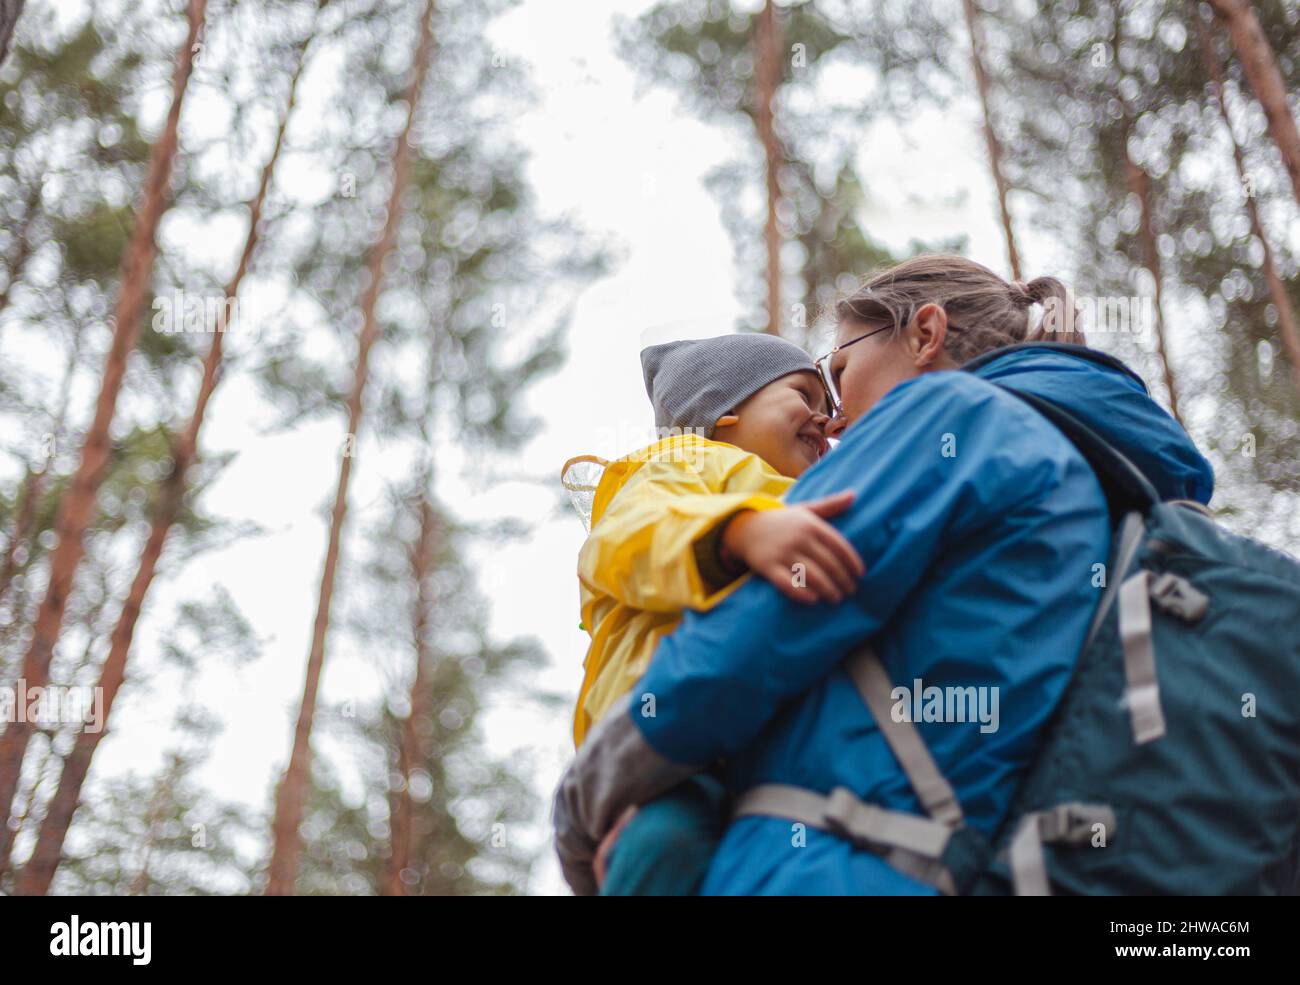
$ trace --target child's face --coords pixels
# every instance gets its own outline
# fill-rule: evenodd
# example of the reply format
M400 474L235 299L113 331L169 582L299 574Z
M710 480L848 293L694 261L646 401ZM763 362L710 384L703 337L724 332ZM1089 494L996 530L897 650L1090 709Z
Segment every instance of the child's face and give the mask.
M816 373L800 371L783 377L768 384L744 401L736 411L738 423L716 427L714 440L730 443L762 458L777 471L789 477L797 477L823 457L829 446L823 430L828 422L825 394Z

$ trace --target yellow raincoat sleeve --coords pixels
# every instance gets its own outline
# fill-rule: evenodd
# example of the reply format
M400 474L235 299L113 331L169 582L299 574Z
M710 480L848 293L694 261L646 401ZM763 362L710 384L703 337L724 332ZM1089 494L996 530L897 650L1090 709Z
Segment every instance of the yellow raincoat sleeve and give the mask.
M711 467L692 468L678 462L648 461L633 474L594 525L579 555L579 577L590 591L605 594L629 606L646 611L664 612L709 608L724 597L735 583L719 588L707 584L696 561L695 545L728 517L743 509L764 510L783 506L778 496L790 480L755 482L759 471L775 475L755 459L730 469Z

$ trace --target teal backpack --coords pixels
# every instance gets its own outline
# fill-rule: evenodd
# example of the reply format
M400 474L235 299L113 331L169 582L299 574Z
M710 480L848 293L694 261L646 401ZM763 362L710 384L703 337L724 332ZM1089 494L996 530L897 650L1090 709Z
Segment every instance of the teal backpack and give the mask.
M1136 466L1087 427L1047 400L1008 389L1038 409L1073 442L1098 474L1117 522L1103 593L1074 676L996 841L993 861L973 892L1218 895L1237 894L1295 894L1300 833L1300 561L1256 541L1228 532L1199 503L1162 501Z
M1199 502L1162 501L1150 482L1125 456L1066 410L1042 397L1004 386L1055 424L1089 461L1106 494L1115 529L1101 597L1070 682L993 843L965 824L962 807L912 723L893 718L890 680L870 644L857 648L844 665L914 789L924 817L865 803L844 787L825 795L787 785L762 784L741 795L734 813L784 816L832 831L878 853L901 871L949 895L1152 895L1297 894L1300 863L1300 562L1259 542L1227 532ZM1109 356L1080 346L1053 344L1089 359L1120 366ZM1003 347L968 363L965 370L1007 353Z

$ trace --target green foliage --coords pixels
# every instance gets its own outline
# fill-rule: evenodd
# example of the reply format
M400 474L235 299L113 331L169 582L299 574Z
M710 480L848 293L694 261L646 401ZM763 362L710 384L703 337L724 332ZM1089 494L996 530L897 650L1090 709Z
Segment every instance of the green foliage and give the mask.
M393 251L386 261L376 311L379 330L365 402L365 428L393 449L420 461L436 453L435 437L444 430L482 457L520 446L537 426L521 399L532 384L563 362L563 334L577 289L605 269L604 249L569 223L540 215L524 176L525 158L507 132L519 81L508 68L494 67L483 34L487 10L465 4L439 6L435 28L438 42L411 141L412 159ZM297 160L322 178L311 194L289 195L267 226L267 235L304 303L289 306L284 323L259 354L253 370L286 427L325 413L339 413L350 386L371 248L379 237L391 186L390 158L405 107L397 98L409 76L384 53L412 47L420 2L375 6L347 49L347 96ZM427 644L431 666L410 781L414 811L408 891L420 895L509 893L523 888L534 847L520 845L517 831L537 819L538 805L521 765L497 761L486 747L480 714L493 696L508 690L542 657L535 645L489 640L483 599L464 560L472 534L439 512L439 544L427 579L435 585ZM399 744L415 668L412 504L433 493L426 483L393 498L381 527L355 536L369 553L361 563L344 551L339 604L349 615L335 618L331 662L361 651L384 680L383 696L347 715L322 709L315 728L322 742L347 750L346 759L315 760L297 889L305 894L380 893L388 863L389 814L400 787Z
M1209 15L1196 5L1107 0L1044 4L1039 17L1023 18L1010 3L984 3L991 58L1000 74L999 119L1007 134L1007 171L1013 187L1033 196L1035 223L1055 234L1073 258L1078 295L1125 297L1153 291L1139 232L1140 203L1126 179L1126 154L1149 175L1151 219L1157 238L1174 372L1187 405L1183 410L1194 437L1214 456L1220 486L1214 505L1246 518L1250 530L1283 544L1300 544L1292 497L1300 490L1300 402L1277 332L1277 318L1264 281L1261 246L1252 234L1246 211L1247 193L1255 196L1280 274L1293 298L1300 295L1300 258L1286 232L1295 223L1296 209L1272 141L1223 27L1217 28L1217 54L1229 77L1228 99L1251 186L1244 189L1201 51L1201 25L1211 26ZM1290 89L1300 86L1299 15L1283 3L1254 4ZM1155 388L1160 377L1149 330L1144 338L1097 334L1091 341L1134 360Z
M133 771L97 779L93 772L65 844L65 859L57 871L52 892L70 895L231 895L251 890L252 859L266 822L255 812L212 795L201 774L211 749L223 726L195 695L198 673L203 665L248 663L259 655L259 643L227 593L218 587L212 597L182 602L166 631L163 656L168 668L151 674L154 688L167 688L167 703L175 707L169 741L158 770L152 777Z
M125 206L114 207L106 203L99 202L92 204L89 214L72 219L57 218L54 222L55 239L62 244L67 273L72 277L79 279L101 277L115 270L127 241L132 214L130 208Z
M781 80L772 104L783 163L778 175L781 199L776 211L782 240L783 296L789 309L781 317L783 333L801 342L821 310L868 272L899 261L860 224L868 192L852 161L861 135L871 120L885 111L902 116L922 101L945 99L949 68L931 46L946 30L929 9L886 2L861 5L804 1L775 8L782 41ZM763 186L764 165L758 140L754 70L757 15L723 0L669 0L619 28L619 49L644 78L669 87L703 120L739 128L749 145L746 157L715 170L707 182L721 204L723 220L733 239L747 328L767 325L763 221L744 206L746 190ZM847 68L874 88L871 98L840 101L825 80L828 70ZM915 243L913 253L965 246ZM913 84L901 90L890 81L905 72Z
M487 750L481 715L496 701L538 703L548 696L537 694L530 678L545 662L539 648L529 640L498 644L488 637L486 599L475 587L465 550L472 535L443 510L433 506L434 549L423 597L417 592L411 566L415 540L419 538L420 496L430 495L419 482L390 494L385 515L365 537L371 548L360 569L365 590L357 595L343 624L347 639L373 663L386 685L380 700L342 714L338 708L321 717L328 735L348 747L359 777L349 784L324 762L315 768L297 890L306 894L377 894L382 891L390 850L389 813L395 797L409 784L413 812L410 861L402 877L410 895L491 895L520 892L527 879L532 851L520 843L520 831L537 820L539 809L527 761L497 759ZM423 693L412 693L417 651L416 626L423 605L423 644L428 666ZM403 778L399 753L406 718L414 712L410 778Z
M128 189L139 184L149 147L138 130L129 93L143 82L150 61L158 61L157 51L134 34L130 19L84 20L65 36L53 28L53 14L31 7L24 18L25 38L40 38L39 45L16 44L0 76L0 199L5 200L11 222L0 253L7 299L12 300L14 284L32 272L27 262L39 256L54 269L40 271L41 289L23 295L33 317L49 314L51 306L41 303L44 295L89 284L99 293L111 289L132 212Z
M202 757L172 750L156 777L128 774L108 780L85 799L74 821L67 856L58 869L52 892L58 895L234 895L249 891L247 846L255 836L259 819L249 811L213 798L195 777Z
M439 13L434 32L440 39L413 137L410 175L394 253L388 258L377 308L382 343L374 358L379 367L433 366L418 384L401 374L375 373L377 386L392 385L371 404L383 413L375 427L385 436L421 430L436 407L466 440L487 447L519 446L535 428L516 396L563 360L562 335L575 289L605 269L604 250L567 223L540 217L524 178L525 157L502 130L498 116L510 108L515 81L507 69L491 67L491 51L480 35L484 12L461 7ZM268 230L295 281L312 303L289 313L282 332L271 339L256 371L265 391L281 411L281 427L339 408L351 385L351 365L360 326L357 304L369 279L367 265L391 187L390 157L401 116L393 109L407 76L379 58L392 32L413 33L413 16L423 5L406 3L373 13L377 22L349 53L351 69L346 97L306 159L326 183L325 194L297 200L275 217ZM323 330L339 336L328 357L308 357L302 352L301 337Z

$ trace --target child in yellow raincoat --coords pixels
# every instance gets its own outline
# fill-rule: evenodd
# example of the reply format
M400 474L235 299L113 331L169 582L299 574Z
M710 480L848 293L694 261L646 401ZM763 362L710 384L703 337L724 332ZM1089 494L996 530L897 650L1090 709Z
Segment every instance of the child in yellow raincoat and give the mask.
M826 520L851 505L851 492L786 509L780 499L797 477L826 453L826 395L811 358L798 347L775 336L752 334L670 343L645 349L641 355L645 383L663 440L606 465L593 497L590 534L579 556L582 623L592 636L574 720L575 745L580 745L591 726L630 692L647 667L658 641L676 627L685 609L707 610L726 597L749 571L767 578L782 592L802 602L839 601L851 594L864 570L856 551ZM609 841L615 848L597 860L605 895L675 895L692 893L702 879L725 820L721 785L702 774L636 812Z

